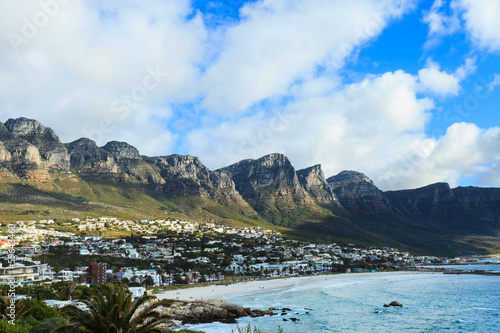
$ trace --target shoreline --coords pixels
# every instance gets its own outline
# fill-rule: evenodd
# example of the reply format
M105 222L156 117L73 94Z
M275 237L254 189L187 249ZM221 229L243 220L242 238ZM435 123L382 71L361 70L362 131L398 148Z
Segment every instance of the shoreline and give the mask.
M427 274L432 274L432 272L404 271L396 271L394 272L360 273L347 273L327 275L302 276L298 277L288 277L269 280L262 280L242 282L225 285L213 285L202 287L196 287L162 292L154 295L159 299L170 299L189 302L200 300L218 299L226 297L256 292L266 290L272 291L277 289L303 286L324 281L340 282L347 279L368 279L380 277L400 275Z

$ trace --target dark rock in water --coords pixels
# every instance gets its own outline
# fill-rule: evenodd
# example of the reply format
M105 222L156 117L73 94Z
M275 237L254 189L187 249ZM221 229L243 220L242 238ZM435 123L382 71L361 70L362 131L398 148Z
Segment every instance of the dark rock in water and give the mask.
M280 314L282 315L282 316L287 314L288 313L284 312Z
M269 307L269 310L273 311L274 310L278 310L274 307Z
M289 319L294 322L299 321L301 320L293 317Z
M289 308L283 308L282 311L293 311Z
M389 306L397 307L401 307L402 309L403 305L402 304L396 301L391 301L393 302L389 303Z
M282 318L283 321L288 321L288 319Z
M384 304L383 307L390 307L390 305L386 304Z

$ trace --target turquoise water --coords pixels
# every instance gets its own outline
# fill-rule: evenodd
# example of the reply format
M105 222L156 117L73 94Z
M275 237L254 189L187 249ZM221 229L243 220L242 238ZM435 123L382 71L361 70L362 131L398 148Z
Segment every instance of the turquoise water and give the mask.
M250 324L265 331L276 332L279 324L285 333L326 332L500 332L500 276L425 274L399 274L380 276L375 273L368 278L353 274L334 281L323 281L305 286L269 290L243 295L232 296L224 299L252 308L265 309L271 306L292 308L293 312L286 315L256 318L243 318L239 320L240 325ZM223 333L235 330L235 325L215 323L214 324L194 325L188 327L211 333ZM397 301L403 304L404 308L384 308L382 304ZM282 321L291 317L299 318L299 322Z

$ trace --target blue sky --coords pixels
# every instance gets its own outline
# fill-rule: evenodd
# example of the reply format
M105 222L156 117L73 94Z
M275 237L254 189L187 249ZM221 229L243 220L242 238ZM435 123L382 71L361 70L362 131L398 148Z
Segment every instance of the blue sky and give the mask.
M20 116L35 118L56 131L65 143L86 136L102 145L111 140L128 141L146 155L189 154L198 156L209 168L216 169L247 158L256 158L275 151L286 154L297 169L321 163L327 177L347 169L365 172L382 190L412 188L436 182L449 182L451 186L500 186L500 120L497 112L500 99L500 2L493 0L366 0L352 1L330 0L264 0L256 1L224 0L202 1L176 0L75 1L48 0L40 2L1 2L0 9L0 101L1 121Z

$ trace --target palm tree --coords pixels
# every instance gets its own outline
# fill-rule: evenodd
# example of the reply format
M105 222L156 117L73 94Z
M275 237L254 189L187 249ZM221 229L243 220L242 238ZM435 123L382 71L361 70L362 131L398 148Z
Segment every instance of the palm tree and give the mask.
M10 320L12 318L8 316L11 312L9 307L11 303L9 299L5 297L1 296L0 297L0 319ZM24 300L20 300L20 301L15 302L15 308L14 306L15 314L15 318L20 318L26 314L31 310L27 308L25 308L26 304Z
M70 300L72 299L72 295L76 287L76 285L73 281L69 281L57 294L57 296L61 298L63 300Z
M169 306L171 301L165 300L159 301L153 300L153 296L144 296L133 302L132 294L128 288L124 284L117 288L111 284L106 284L96 288L91 291L91 296L83 301L89 310L83 310L73 305L68 306L62 309L62 312L68 314L70 317L68 324L55 331L58 332L69 327L79 329L84 332L103 333L136 333L161 332L159 325L170 322L170 317L161 313L161 306Z

